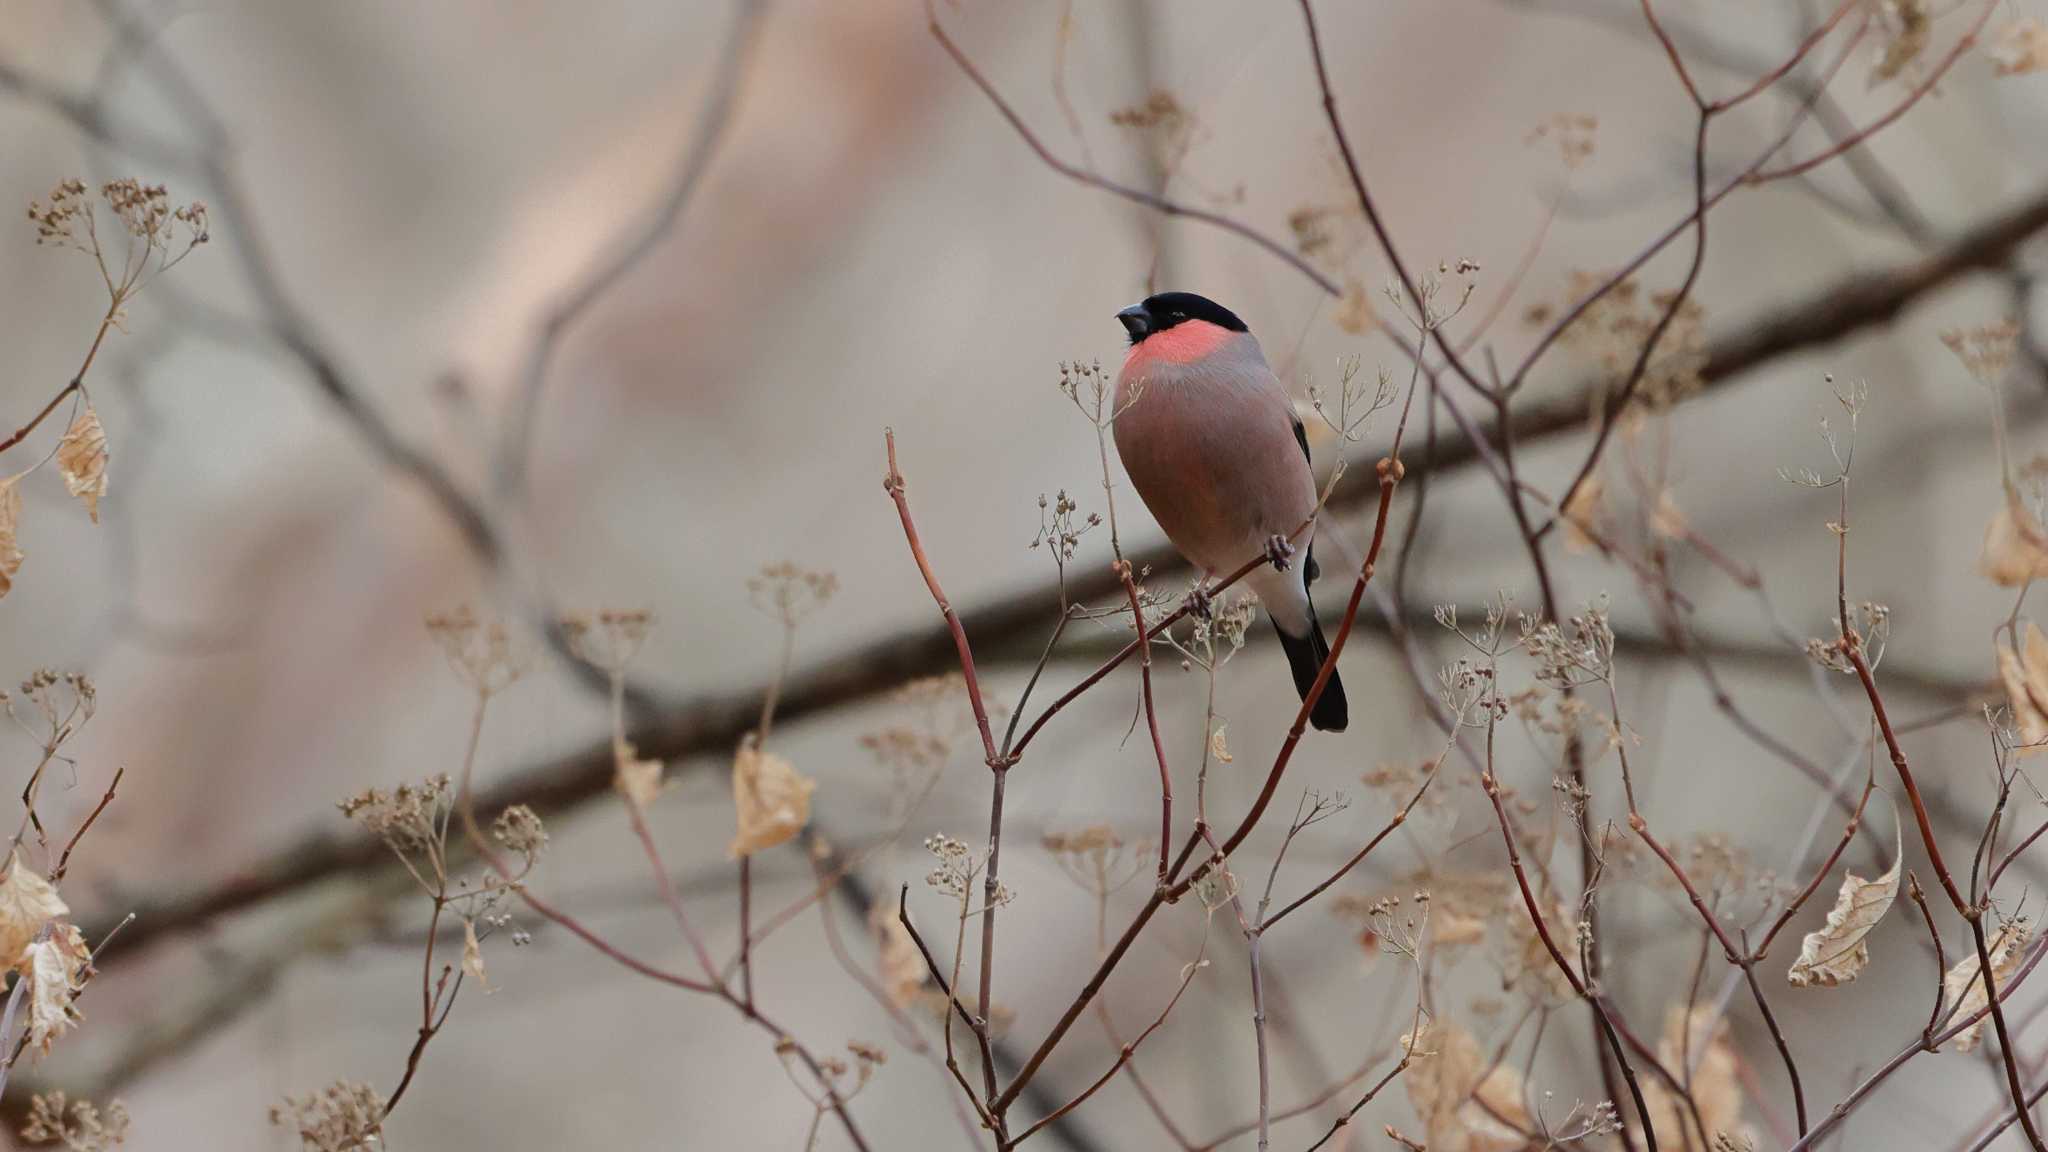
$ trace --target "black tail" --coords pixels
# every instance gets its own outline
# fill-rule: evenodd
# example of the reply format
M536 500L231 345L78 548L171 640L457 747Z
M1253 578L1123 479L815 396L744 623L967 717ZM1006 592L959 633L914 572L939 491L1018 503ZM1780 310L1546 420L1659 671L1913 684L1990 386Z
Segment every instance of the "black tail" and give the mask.
M1313 686L1322 664L1329 655L1329 647L1319 622L1311 609L1308 633L1302 636L1290 636L1275 623L1275 628L1287 658L1297 691L1305 700ZM1342 684L1336 670L1332 668L1330 678L1310 713L1310 722L1317 730L1342 732L1348 725L1348 707Z

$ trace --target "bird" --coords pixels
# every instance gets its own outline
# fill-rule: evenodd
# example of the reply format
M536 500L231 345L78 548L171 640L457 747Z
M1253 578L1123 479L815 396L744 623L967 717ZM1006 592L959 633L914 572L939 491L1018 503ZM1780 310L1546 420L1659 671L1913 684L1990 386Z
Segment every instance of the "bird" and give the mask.
M1308 589L1317 576L1312 524L1301 543L1303 563L1292 564L1289 536L1316 512L1318 501L1306 430L1253 335L1236 313L1194 292L1158 293L1115 314L1129 336L1129 348L1115 384L1112 432L1117 451L1132 486L1175 548L1204 574L1195 594L1198 611L1206 602L1207 581L1263 554L1272 560L1244 577L1265 608L1285 653L1296 689L1305 701L1330 650ZM1319 730L1341 732L1349 723L1346 696L1334 668L1308 719Z

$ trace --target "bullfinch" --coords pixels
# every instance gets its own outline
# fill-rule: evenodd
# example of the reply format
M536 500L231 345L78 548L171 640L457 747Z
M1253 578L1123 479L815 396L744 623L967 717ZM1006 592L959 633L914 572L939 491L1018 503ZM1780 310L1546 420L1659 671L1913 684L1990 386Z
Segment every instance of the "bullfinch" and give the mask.
M1329 649L1307 587L1317 576L1311 525L1300 565L1290 563L1287 537L1316 511L1318 495L1310 464L1307 434L1285 389L1269 366L1256 339L1233 312L1198 294L1168 291L1116 313L1131 342L1116 384L1113 435L1122 464L1138 494L1175 547L1208 577L1229 573L1263 553L1274 559L1246 575L1276 629L1298 691L1305 700ZM1315 729L1342 732L1349 720L1345 695L1335 670L1309 716Z

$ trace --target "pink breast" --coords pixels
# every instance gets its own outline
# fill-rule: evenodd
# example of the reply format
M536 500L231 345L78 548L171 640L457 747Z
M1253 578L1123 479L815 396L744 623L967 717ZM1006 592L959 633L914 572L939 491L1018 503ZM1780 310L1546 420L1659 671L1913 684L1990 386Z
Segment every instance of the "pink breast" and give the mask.
M1230 340L1235 334L1219 326L1200 320L1190 320L1150 336L1131 348L1124 363L1125 373L1154 364L1186 364L1205 358Z

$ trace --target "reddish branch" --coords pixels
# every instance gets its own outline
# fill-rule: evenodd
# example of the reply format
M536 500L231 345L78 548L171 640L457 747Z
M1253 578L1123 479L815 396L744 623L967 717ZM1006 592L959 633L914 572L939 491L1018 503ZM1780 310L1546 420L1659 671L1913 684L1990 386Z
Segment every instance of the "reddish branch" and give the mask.
M1169 865L1165 866L1150 897L1007 1087L996 1091L992 1062L984 1061L986 1101L977 1096L977 1108L985 1108L1001 1149L1015 1146L1007 1131L1007 1110L1057 1047L1161 907L1178 900L1249 837L1261 821L1308 726L1308 716L1328 684L1352 630L1385 541L1393 497L1403 472L1398 455L1402 428L1397 428L1392 451L1377 467L1380 494L1372 538L1328 654L1303 700L1255 801L1231 833L1200 862L1188 867L1197 847L1207 839L1206 830L1198 826ZM1089 687L1100 682L1134 650L1143 651L1152 634L1140 616L1134 621L1141 635L1050 708L1007 753L998 754L978 702L975 709L995 776L987 905L984 909L983 1010L979 1018L968 1017L969 1025L981 1038L987 1017L986 992L993 963L994 855L1000 828L1001 788L1007 770L1018 762L1029 739L1057 711ZM907 502L907 487L895 460L893 434L884 437L890 463L884 486L895 505L912 555L947 625L972 699L979 696L970 641L945 597L925 553ZM1266 560L1259 557L1239 569L1233 581ZM1163 778L1169 778L1162 745L1156 746ZM936 960L927 953L927 964L936 971ZM956 1011L966 1015L950 991ZM1130 579L1127 569L1119 574L1120 581ZM1177 618L1173 613L1159 627Z

